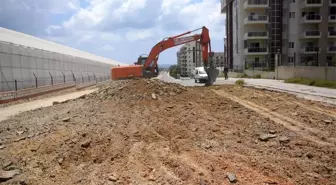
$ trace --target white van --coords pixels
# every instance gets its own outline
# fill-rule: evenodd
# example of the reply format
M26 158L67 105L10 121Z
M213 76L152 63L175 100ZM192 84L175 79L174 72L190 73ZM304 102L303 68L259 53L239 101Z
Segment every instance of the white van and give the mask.
M195 83L205 82L206 83L208 79L208 76L205 70L204 71L204 67L197 67L196 69L195 67L194 74Z

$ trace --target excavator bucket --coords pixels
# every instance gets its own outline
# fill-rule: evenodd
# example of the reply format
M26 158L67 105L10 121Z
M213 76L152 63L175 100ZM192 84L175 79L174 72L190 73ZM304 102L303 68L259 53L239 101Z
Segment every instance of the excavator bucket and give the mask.
M208 80L206 84L205 85L205 86L209 86L213 85L213 84L216 80L219 74L219 70L213 67L206 67L205 70L207 74L208 78Z

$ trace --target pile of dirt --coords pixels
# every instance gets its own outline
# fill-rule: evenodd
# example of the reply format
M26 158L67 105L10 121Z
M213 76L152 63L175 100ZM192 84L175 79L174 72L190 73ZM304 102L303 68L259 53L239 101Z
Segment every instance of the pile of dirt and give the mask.
M335 109L321 110L326 108L319 104L312 105L308 102L290 97L282 93L268 92L233 86L213 87L187 87L151 79L114 81L104 85L96 92L78 99L50 107L24 113L0 123L0 158L0 184L121 184L144 184L148 185L161 184L253 184L278 184L285 185L300 184L304 185L319 184L333 184L336 180L335 120L331 117ZM313 123L304 122L308 114ZM288 113L295 110L299 113L293 115ZM307 109L308 105L315 107Z
M188 90L187 88L179 84L169 83L161 81L157 79L138 79L134 80L127 80L110 82L110 83L99 89L100 90L89 97L98 98L102 100L121 100L126 101L140 100L159 99L164 97L167 98L180 94Z

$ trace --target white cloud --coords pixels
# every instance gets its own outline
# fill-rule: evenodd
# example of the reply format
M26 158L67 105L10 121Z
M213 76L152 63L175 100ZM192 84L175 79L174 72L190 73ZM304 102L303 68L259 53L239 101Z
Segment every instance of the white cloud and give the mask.
M0 26L30 34L86 51L112 58L121 61L133 61L142 53L148 53L153 46L164 38L172 36L204 26L209 27L213 48L223 48L224 26L224 17L220 13L220 0L24 0L24 5L22 0L5 0L1 2L0 11ZM176 58L175 52L177 48L165 51L160 59L161 60L168 58L166 62L175 62Z
M63 28L60 26L55 25L51 25L47 27L46 32L49 34L54 34L52 33L58 30L60 30Z
M93 37L94 39L94 33L88 33L80 37L79 41L78 39L78 44L80 44L94 42Z
M77 10L80 8L73 3L74 2L68 2L68 7L73 10Z
M217 0L205 0L198 2L194 2L190 0L103 0L93 0L89 2L89 6L81 9L68 20L61 25L64 29L74 34L80 30L83 32L108 32L113 35L117 35L130 41L142 40L152 38L160 39L166 37L204 26L209 27L212 38L219 39L224 37L224 20L220 13L220 2ZM94 40L96 37L92 37Z
M151 29L139 29L137 30L133 29L129 30L126 34L126 39L130 40L128 41L133 41L146 39L150 38L154 36L154 32L155 28Z
M111 51L115 49L113 46L106 44L100 48L100 50L107 51Z

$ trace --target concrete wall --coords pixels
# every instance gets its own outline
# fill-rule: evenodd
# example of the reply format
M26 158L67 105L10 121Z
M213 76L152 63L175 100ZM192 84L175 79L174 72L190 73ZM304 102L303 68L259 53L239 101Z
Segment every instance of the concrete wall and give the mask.
M278 70L277 75L278 79L300 78L318 79L321 80L331 80L336 81L336 67L323 67L303 66L295 66L297 67L291 66L280 66L276 69Z
M18 90L26 88L36 87L35 75L37 78L37 87L54 84L57 84L67 82L76 81L77 84L85 82L94 81L96 77L99 82L101 78L106 80L110 74L110 70L113 65L78 57L76 57L59 53L46 51L44 50L17 45L4 42L0 42L0 92Z

